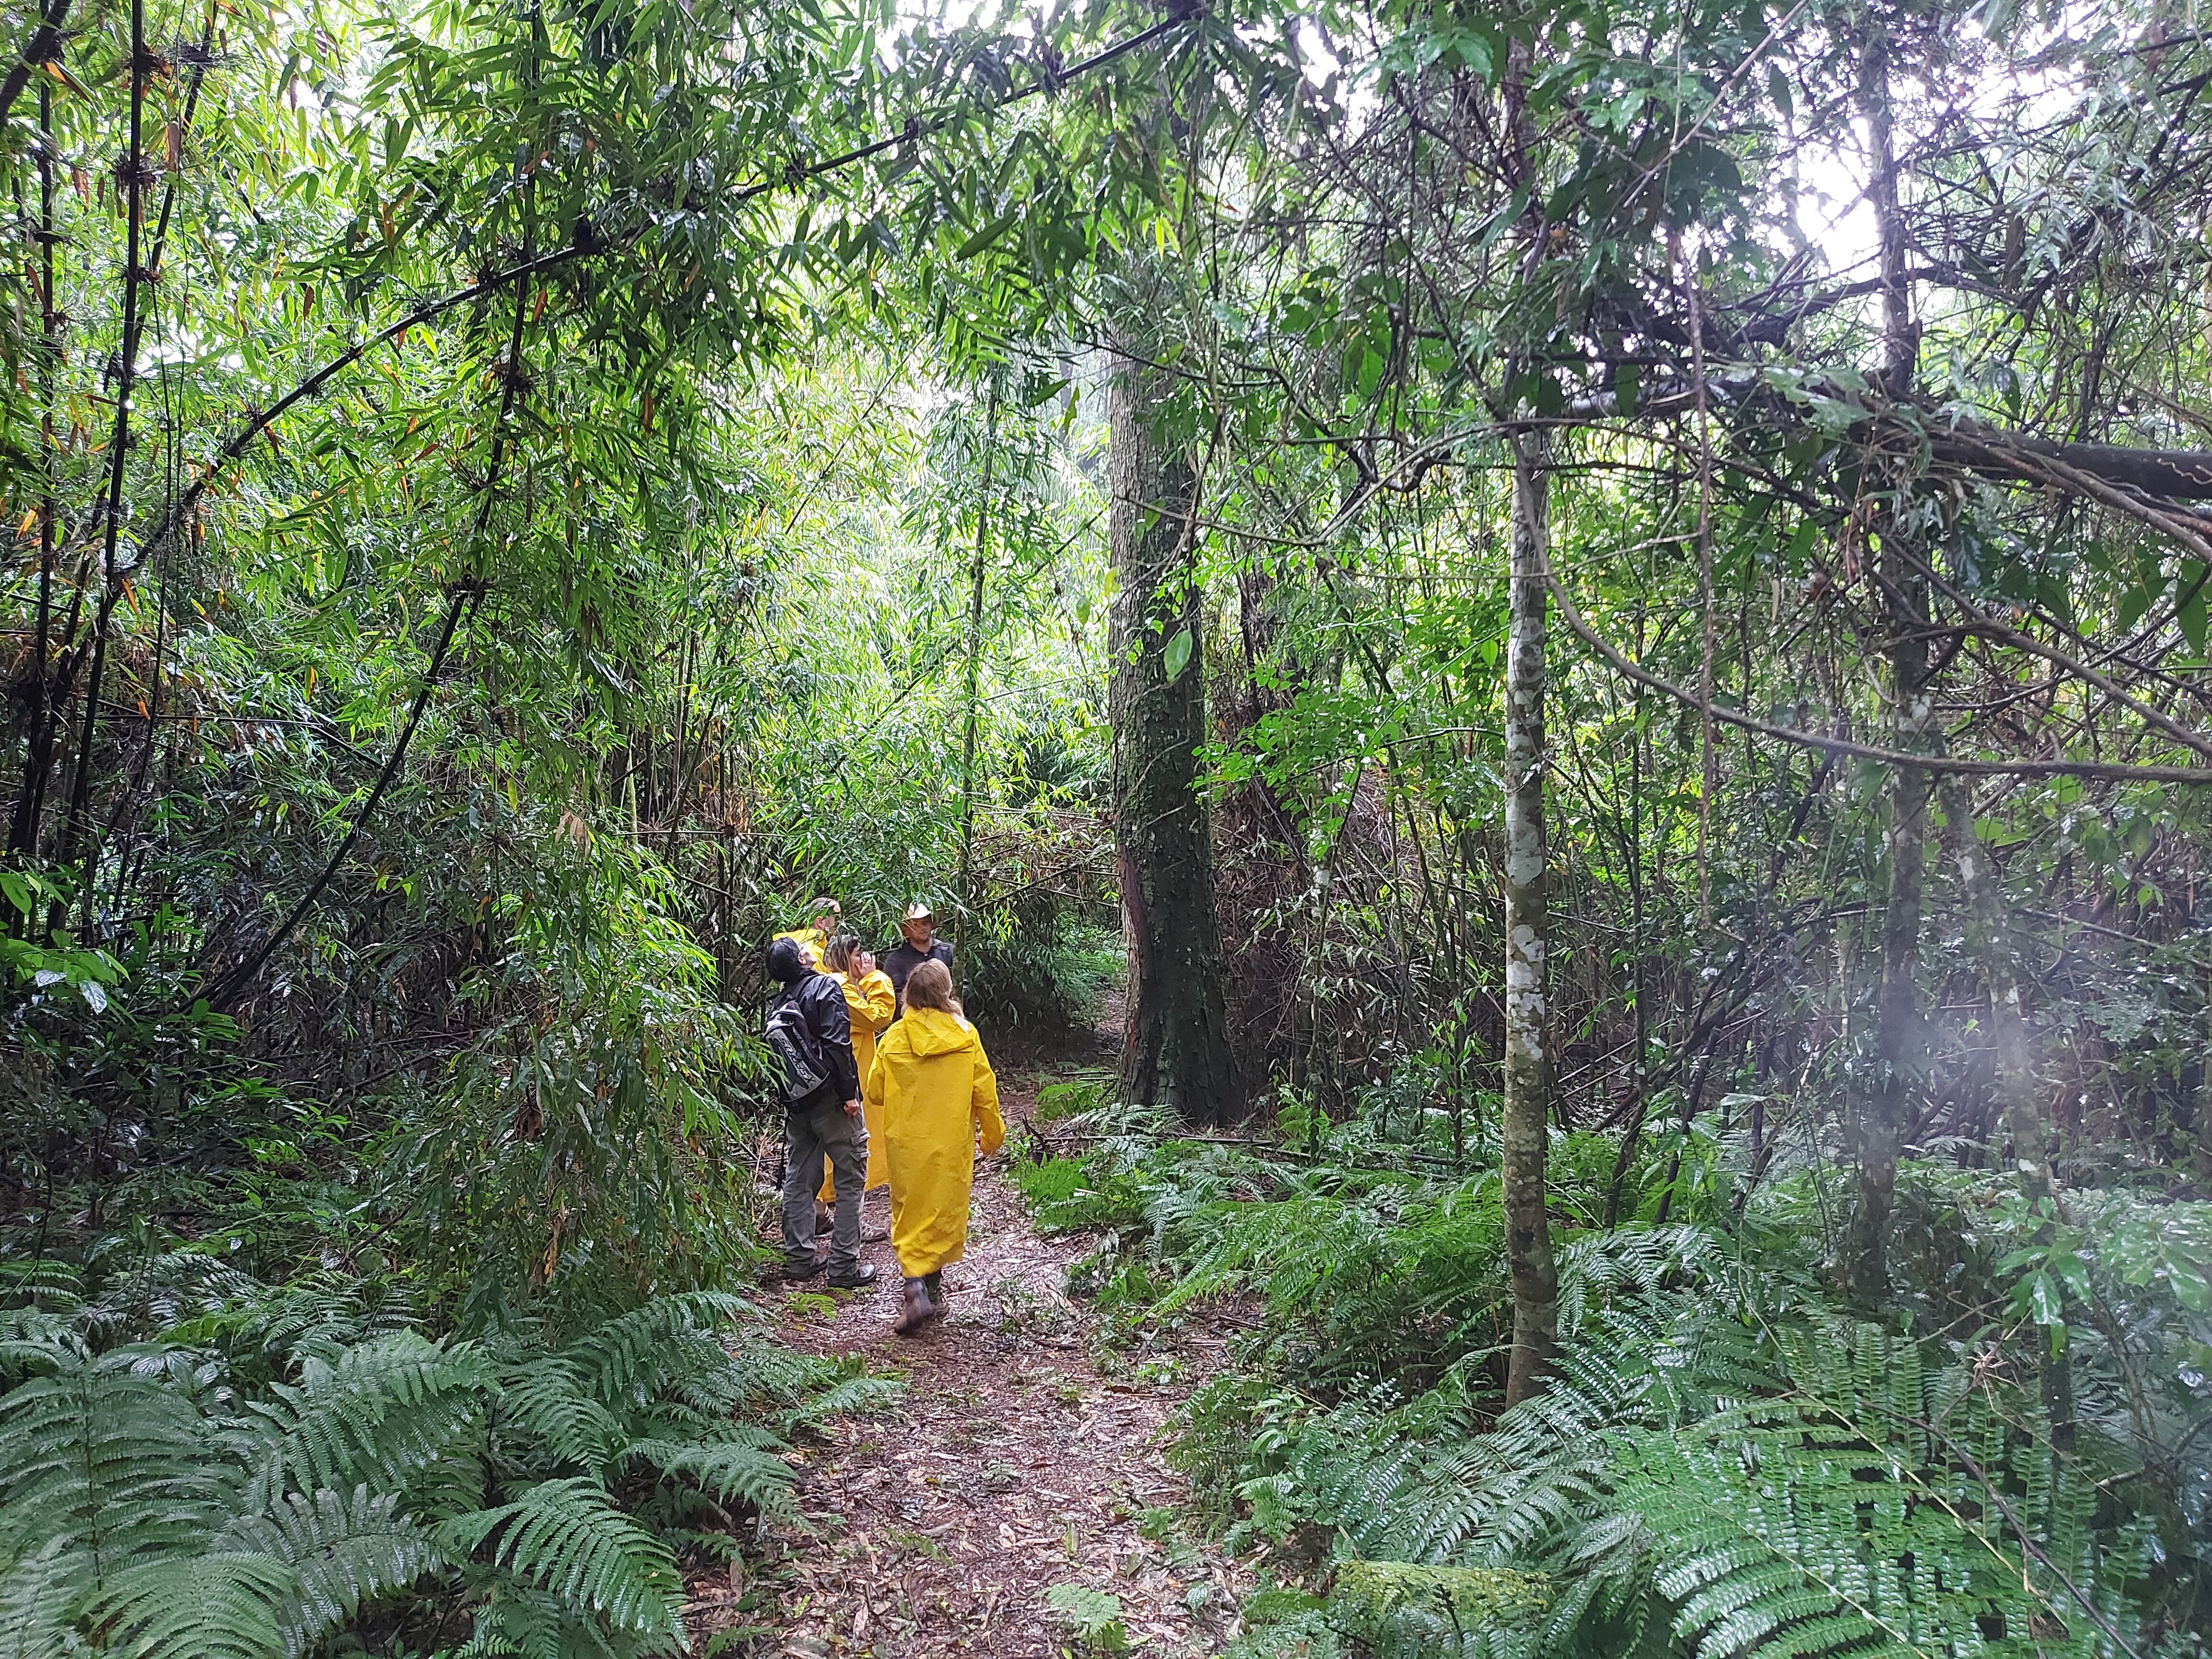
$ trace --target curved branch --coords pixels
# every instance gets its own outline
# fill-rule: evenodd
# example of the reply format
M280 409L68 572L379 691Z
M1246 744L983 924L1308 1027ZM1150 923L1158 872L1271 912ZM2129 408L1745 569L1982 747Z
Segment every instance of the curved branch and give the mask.
M331 380L376 349L462 305L577 259L595 257L617 245L600 241L588 215L578 221L574 240L568 246L496 271L414 309L323 365L264 412L251 416L183 491L159 528L138 544L125 573L137 571L161 543L176 533L212 482L246 452L254 438L295 406L318 395ZM933 134L977 112L994 113L1109 64L1192 20L1187 14L1170 17L1083 60L1005 95L976 111L908 123L895 134L739 189L728 200L734 206L844 169L922 136Z
M2141 766L2081 761L1984 761L1893 750L1784 726L1715 703L1713 717L1744 730L1817 750L1934 772L1984 776L2030 777L2071 776L2106 781L2164 783L2188 787L2212 787L2212 768ZM1695 693L1633 662L1599 635L1582 616L1553 572L1547 571L1547 581L1569 629L1616 671L1692 709L1701 706Z
M2136 697L2108 676L1979 609L1925 560L1909 553L1907 558L1942 593L1966 615L1972 629L2041 658L2058 669L2087 683L2186 747L2212 761L2212 740L2150 704Z

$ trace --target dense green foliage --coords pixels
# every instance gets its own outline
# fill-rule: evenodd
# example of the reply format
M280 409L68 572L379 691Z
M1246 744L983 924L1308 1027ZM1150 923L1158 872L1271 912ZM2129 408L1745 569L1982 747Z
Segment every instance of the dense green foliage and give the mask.
M1107 1236L1079 1276L1129 1336L1229 1308L1255 1328L1184 1425L1212 1520L1276 1552L1248 1640L1283 1651L2201 1653L2212 1486L2211 937L2195 902L2206 847L2208 245L2212 47L2168 4L1727 3L1006 9L970 17L820 3L51 4L0 90L14 258L0 262L0 467L10 789L0 891L0 1626L10 1650L271 1653L356 1638L397 1651L640 1651L676 1644L679 1566L729 1550L738 1511L778 1502L772 1434L823 1377L748 1346L726 1299L755 1268L771 1111L753 1031L762 941L824 890L878 944L912 897L937 905L992 1037L1088 1020L1146 876L1113 838L1111 685L1135 662L1203 699L1211 888L1250 1144L1197 1142L1094 1103L1023 1177L1048 1221ZM1135 431L1178 482L1176 500L1128 498ZM1149 538L1158 591L1115 592L1123 553ZM1505 1408L1510 1348L1542 1392Z
M13 109L4 148L20 248L0 328L0 490L9 517L9 848L0 874L0 1591L7 1653L296 1654L362 1643L390 1654L665 1652L685 1644L684 1574L720 1570L755 1516L788 1509L781 1434L877 1389L771 1352L736 1291L761 1263L759 945L824 889L879 943L911 896L936 901L1000 1026L1085 1018L1111 963L1091 803L1103 749L1083 629L1100 602L1094 495L1042 368L948 386L923 369L938 336L902 313L979 222L966 162L1020 57L999 35L817 7L128 8L85 0ZM836 159L911 118L930 128L928 154Z
M331 1277L265 1287L210 1255L173 1252L125 1265L110 1256L96 1295L52 1267L10 1284L28 1304L7 1316L0 1352L0 1641L21 1655L80 1651L87 1641L147 1655L304 1653L359 1624L410 1651L665 1652L682 1639L680 1553L730 1553L734 1514L789 1514L792 1470L775 1454L793 1423L883 1395L887 1386L784 1354L754 1337L726 1349L727 1322L749 1310L726 1295L660 1297L558 1339L535 1327L441 1341L421 1335L392 1288Z
M1769 1184L1738 1206L1725 1167L1654 1223L1663 1159L1648 1152L1638 1176L1644 1218L1619 1231L1587 1225L1562 1252L1563 1364L1547 1394L1498 1415L1498 1360L1508 1332L1497 1178L1450 1176L1442 1123L1420 1144L1380 1137L1371 1115L1272 1149L1206 1146L1097 1108L1047 1127L1095 1144L1020 1171L1042 1222L1104 1236L1077 1273L1134 1350L1218 1305L1239 1310L1236 1368L1200 1387L1184 1416L1176 1454L1231 1543L1264 1543L1279 1583L1247 1608L1246 1653L2194 1653L2203 1630L2204 1465L2191 1454L2212 1307L2197 1267L2212 1238L2212 1207L2107 1197L2078 1236L2053 1241L2008 1181L1929 1163L1904 1177L1900 1326L1840 1313L1822 1271L1825 1193L1812 1172ZM2087 1311L2067 1350L2075 1388L2070 1433L2055 1446L2032 1342L2018 1340L2057 1272ZM1561 1136L1552 1173L1565 1212L1605 1202L1608 1164Z

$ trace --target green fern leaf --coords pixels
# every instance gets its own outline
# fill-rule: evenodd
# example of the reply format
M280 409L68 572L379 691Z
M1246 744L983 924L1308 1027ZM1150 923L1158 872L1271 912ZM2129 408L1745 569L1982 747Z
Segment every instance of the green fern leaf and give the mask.
M143 1562L115 1576L111 1588L89 1610L94 1622L107 1627L106 1648L137 1659L271 1659L285 1651L279 1620L295 1594L295 1577L284 1563L263 1554L211 1551L198 1555Z
M70 1358L58 1372L21 1383L0 1400L0 1559L13 1577L14 1564L29 1556L35 1582L48 1586L65 1574L88 1595L98 1594L113 1576L144 1559L185 1552L201 1545L230 1514L224 1461L194 1406L156 1376L139 1375L132 1367L152 1357L147 1350L125 1347L93 1359ZM13 1586L0 1589L0 1602L13 1599Z
M574 1477L540 1483L511 1504L452 1518L439 1528L440 1543L457 1554L466 1555L490 1543L496 1560L526 1579L543 1585L580 1610L599 1613L616 1626L648 1638L674 1639L680 1636L681 1578L665 1546L612 1506L605 1490L586 1477Z
M818 1423L834 1416L878 1411L893 1402L902 1391L903 1384L895 1378L864 1376L847 1376L814 1392L774 1419L779 1433L787 1435L800 1427Z
M648 1462L665 1475L687 1475L720 1502L737 1497L763 1514L786 1517L796 1512L793 1495L793 1473L790 1467L766 1449L767 1436L751 1443L737 1440L688 1443L661 1440L641 1440L629 1448L629 1455Z
M624 1401L642 1405L675 1376L702 1363L726 1369L727 1358L711 1333L743 1313L757 1311L738 1297L704 1291L660 1297L601 1324L562 1349L562 1358L577 1367L589 1395L611 1407Z
M620 1419L586 1390L589 1383L576 1367L555 1356L507 1370L501 1383L501 1413L504 1419L542 1440L558 1461L596 1473L606 1471L616 1461L628 1436Z
M293 1494L265 1514L236 1521L216 1540L217 1550L256 1553L286 1565L293 1575L293 1594L279 1614L283 1651L296 1659L325 1634L341 1627L374 1597L405 1588L447 1560L432 1534L398 1513L398 1495L372 1496L365 1486L357 1486L349 1498L325 1490L309 1498Z
M265 1510L287 1493L349 1490L360 1482L387 1491L429 1462L477 1415L493 1373L487 1359L467 1344L449 1349L410 1333L398 1333L343 1350L334 1364L310 1358L298 1385L278 1385L274 1401L254 1407L261 1420L250 1445L254 1475L245 1507Z
M0 1572L0 1659L51 1659L51 1656L76 1652L81 1649L73 1627L77 1606L88 1580L86 1558L67 1536L58 1536L6 1562L4 1572Z

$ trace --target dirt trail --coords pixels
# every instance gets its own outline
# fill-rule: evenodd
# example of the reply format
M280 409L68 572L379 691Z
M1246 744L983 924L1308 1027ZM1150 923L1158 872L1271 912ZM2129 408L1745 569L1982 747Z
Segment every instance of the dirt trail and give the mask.
M717 1632L748 1625L770 1632L726 1650L796 1659L908 1659L908 1656L1045 1656L1085 1650L1044 1599L1055 1586L1084 1585L1118 1598L1128 1643L1146 1656L1210 1655L1226 1642L1247 1578L1236 1564L1192 1545L1170 1520L1187 1488L1162 1457L1158 1431L1188 1390L1186 1360L1093 1364L1090 1313L1065 1295L1066 1271L1085 1241L1039 1238L1006 1174L1004 1152L979 1166L966 1261L945 1270L949 1317L915 1339L894 1334L900 1277L887 1243L866 1247L881 1277L866 1292L783 1294L789 1340L808 1351L865 1356L874 1368L903 1371L908 1386L884 1413L834 1419L794 1453L808 1533L790 1526L770 1528L771 1574L756 1606L741 1613L728 1587L694 1587L695 1649ZM1003 1077L1009 1127L1032 1112L1035 1088L1050 1076Z

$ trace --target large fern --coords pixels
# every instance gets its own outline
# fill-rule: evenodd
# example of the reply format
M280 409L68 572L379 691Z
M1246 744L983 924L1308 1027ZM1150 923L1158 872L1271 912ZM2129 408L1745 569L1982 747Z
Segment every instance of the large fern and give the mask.
M2152 1559L2148 1522L2095 1521L2096 1466L2054 1454L2031 1395L1949 1355L1873 1328L1806 1316L1772 1334L1686 1297L1589 1322L1550 1389L1486 1428L1472 1413L1431 1415L1412 1433L1406 1412L1363 1420L1346 1410L1320 1415L1299 1436L1282 1480L1320 1498L1320 1511L1363 1556L1545 1571L1554 1589L1548 1607L1516 1630L1444 1631L1431 1609L1346 1608L1356 1628L1388 1626L1376 1638L1385 1650L1410 1652L1528 1651L1576 1656L1673 1650L1706 1659L1867 1653L2103 1656L2145 1650L2145 1627L2127 1592Z
M618 1630L642 1638L647 1644L679 1643L681 1580L666 1547L617 1509L605 1488L587 1476L547 1480L529 1487L510 1503L453 1518L440 1528L440 1540L461 1556L488 1547L495 1563L554 1593L563 1604L601 1613Z
M128 1652L149 1659L296 1659L376 1603L434 1575L476 1612L472 1644L485 1652L643 1655L679 1647L682 1583L672 1547L738 1505L767 1512L789 1508L792 1474L763 1416L787 1417L825 1397L879 1398L886 1384L818 1361L775 1358L760 1344L724 1345L738 1302L698 1295L657 1301L583 1328L557 1347L526 1331L471 1342L436 1342L406 1329L378 1332L347 1296L319 1312L309 1297L280 1294L277 1316L249 1314L250 1281L194 1267L146 1275L123 1297L41 1295L48 1310L11 1314L0 1341L0 1659L39 1659L77 1650ZM213 1347L159 1340L100 1349L118 1323L169 1317Z

